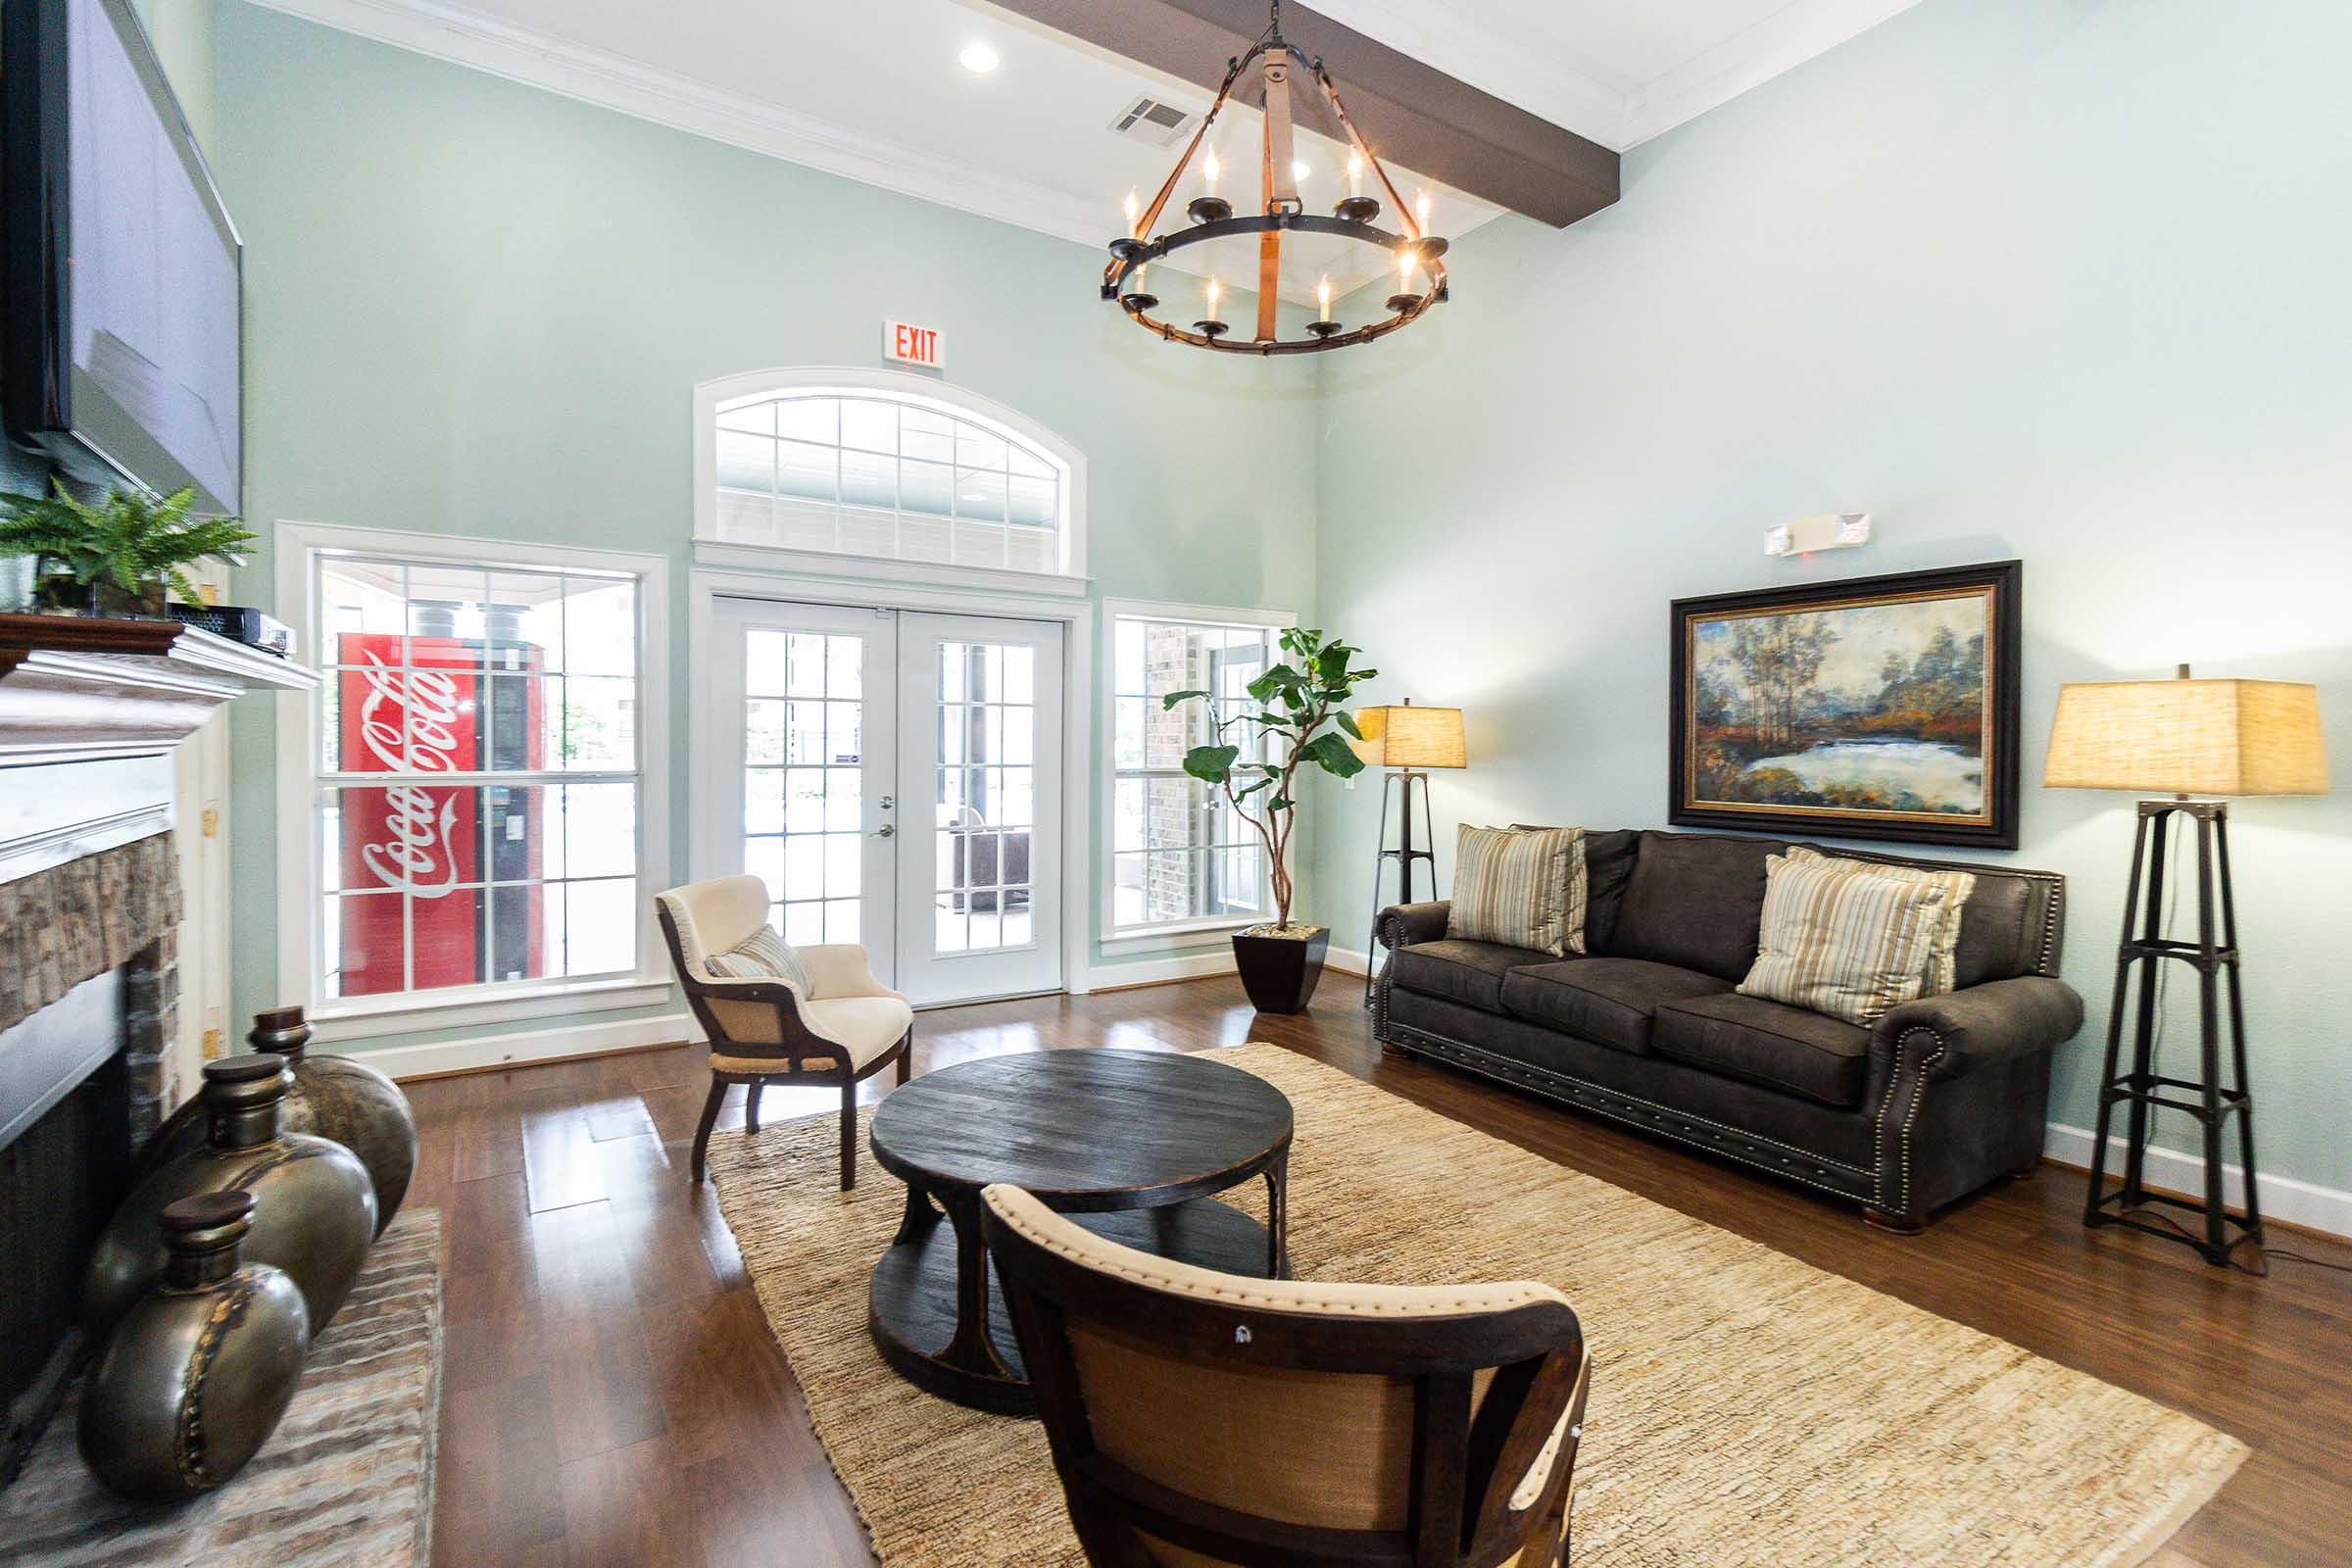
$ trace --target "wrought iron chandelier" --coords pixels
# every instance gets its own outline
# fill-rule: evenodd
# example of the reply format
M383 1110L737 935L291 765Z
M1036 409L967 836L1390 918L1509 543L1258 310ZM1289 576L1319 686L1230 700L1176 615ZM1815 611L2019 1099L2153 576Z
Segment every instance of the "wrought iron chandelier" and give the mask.
M1129 318L1164 339L1219 352L1262 356L1310 353L1369 342L1408 325L1448 295L1445 239L1425 233L1427 207L1409 209L1350 119L1319 58L1311 59L1281 35L1279 0L1271 0L1269 26L1246 54L1232 60L1212 106L1148 208L1128 197L1127 231L1111 243L1100 294L1120 306ZM1329 234L1387 250L1396 270L1396 291L1385 301L1389 316L1349 329L1333 318L1328 282L1318 287L1319 318L1306 324L1307 338L1281 338L1277 318L1282 238L1292 232ZM1206 284L1207 314L1188 330L1152 316L1162 302L1145 289L1148 266L1183 248L1229 236L1258 235L1256 328L1249 340L1230 339L1231 326L1216 317L1221 286L1213 274ZM1231 203L1213 193L1218 168L1212 146L1204 165L1207 190L1188 203L1189 226L1152 238L1153 228L1196 157L1200 154L1234 89L1253 66L1262 84L1264 101L1259 212L1236 217ZM1293 69L1304 71L1318 87L1348 152L1348 192L1326 217L1304 211L1294 164ZM1399 232L1376 226L1383 203L1361 192L1367 171L1387 197Z

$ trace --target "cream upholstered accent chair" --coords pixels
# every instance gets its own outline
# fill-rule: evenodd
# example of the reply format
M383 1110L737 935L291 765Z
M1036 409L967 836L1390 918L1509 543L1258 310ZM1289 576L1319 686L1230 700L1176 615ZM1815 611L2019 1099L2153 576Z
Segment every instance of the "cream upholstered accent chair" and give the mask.
M692 1178L706 1179L708 1142L730 1085L747 1084L747 1132L759 1133L761 1089L768 1081L836 1085L841 1091L840 1187L846 1191L856 1184L856 1084L895 1062L900 1084L908 1079L913 1011L903 996L882 986L871 974L865 948L845 944L786 950L767 928L768 893L760 877L740 874L677 887L656 895L659 919L680 985L710 1040L712 1080L692 1146Z
M983 1224L1078 1537L1094 1568L1269 1568L1300 1564L1448 1568L1547 1568L1567 1560L1567 1518L1592 1365L1576 1315L1558 1292L1540 1284L1400 1287L1282 1281L1219 1274L1124 1248L1079 1227L1016 1187L984 1188Z

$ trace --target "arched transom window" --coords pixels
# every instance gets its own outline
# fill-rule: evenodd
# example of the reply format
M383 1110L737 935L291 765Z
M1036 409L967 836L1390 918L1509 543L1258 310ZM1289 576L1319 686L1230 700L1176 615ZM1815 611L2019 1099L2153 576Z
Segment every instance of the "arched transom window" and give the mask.
M966 567L1056 574L1079 572L1072 540L1075 466L1066 448L1040 427L1019 428L1003 411L932 383L891 372L836 372L803 381L800 372L771 372L706 386L697 416L709 420L697 445L707 457L697 533L718 542Z

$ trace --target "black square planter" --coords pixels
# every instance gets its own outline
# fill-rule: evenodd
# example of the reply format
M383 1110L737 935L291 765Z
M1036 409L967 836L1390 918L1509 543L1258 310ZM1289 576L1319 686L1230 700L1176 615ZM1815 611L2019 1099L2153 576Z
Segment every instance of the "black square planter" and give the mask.
M1329 928L1315 927L1311 936L1302 939L1235 932L1232 941L1242 982L1257 1012L1293 1015L1305 1011L1319 982L1324 966L1330 936Z

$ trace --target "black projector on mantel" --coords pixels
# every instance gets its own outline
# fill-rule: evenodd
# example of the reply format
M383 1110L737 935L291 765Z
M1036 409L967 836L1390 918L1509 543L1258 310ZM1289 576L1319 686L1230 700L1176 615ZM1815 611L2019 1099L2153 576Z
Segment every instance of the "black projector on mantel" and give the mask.
M293 650L293 628L251 607L172 603L166 608L172 619L283 658L291 658Z

